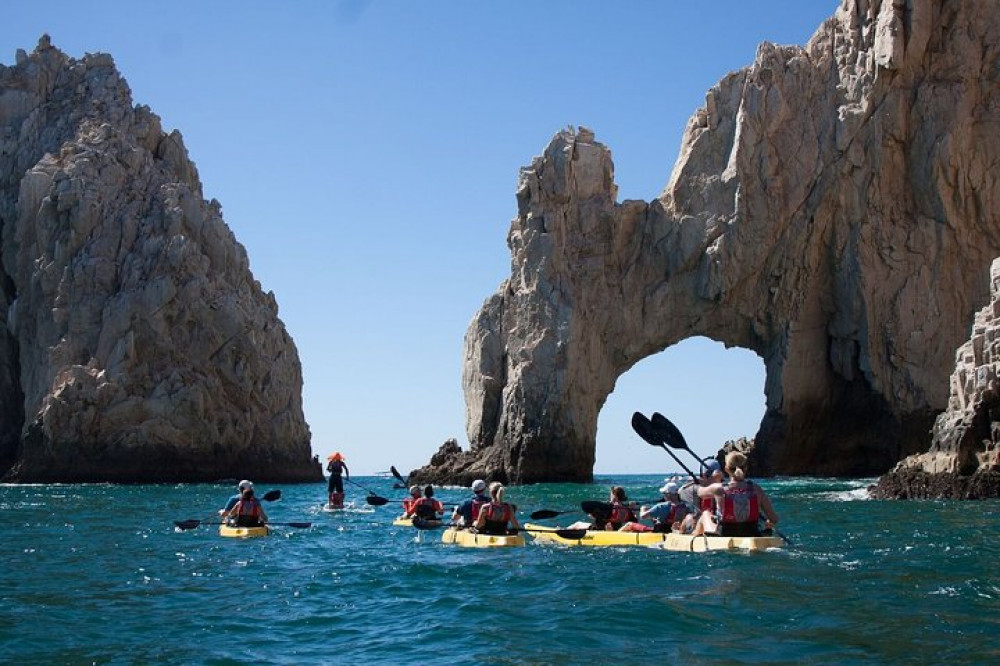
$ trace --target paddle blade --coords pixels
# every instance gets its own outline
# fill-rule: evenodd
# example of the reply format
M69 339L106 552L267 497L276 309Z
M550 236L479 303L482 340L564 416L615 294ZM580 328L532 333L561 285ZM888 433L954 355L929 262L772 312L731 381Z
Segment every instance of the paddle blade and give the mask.
M394 477L399 480L405 487L406 481L394 466L390 466L390 471Z
M564 539L571 540L580 540L584 538L587 532L585 529L562 529L554 531L556 535Z
M556 511L552 510L539 510L530 514L530 518L534 520L547 519L552 518L567 512Z
M685 449L689 448L680 430L668 419L660 413L654 413L651 422L655 432L660 435L661 439L669 446L673 448Z
M303 529L310 528L313 524L310 522L289 522L285 523L280 523L294 528L299 528Z
M612 509L611 505L607 503L596 501L583 501L581 505L582 510L587 513L598 518L606 519L611 516Z
M174 521L174 523L178 529L183 530L188 530L196 528L201 524L200 520L189 519L191 520Z
M375 495L369 495L365 498L367 504L374 506L381 506L385 505L390 501L386 498Z
M269 502L278 500L281 498L282 490L277 489L266 492L263 496L262 499Z
M639 412L635 412L632 417L631 424L634 431L645 441L649 444L654 446L663 447L661 439L653 432L653 425L647 417Z

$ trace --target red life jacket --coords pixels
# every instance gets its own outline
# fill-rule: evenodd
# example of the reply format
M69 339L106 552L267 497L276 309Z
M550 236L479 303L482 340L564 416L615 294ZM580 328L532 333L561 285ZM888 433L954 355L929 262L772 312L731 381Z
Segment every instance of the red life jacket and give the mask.
M715 507L715 502L714 498L710 497L700 498L700 509L702 512L706 511L713 512Z
M756 523L760 514L759 503L755 487L752 482L748 482L737 484L731 483L726 485L719 512L721 522L726 524L741 523Z
M408 515L412 514L415 503L423 498L411 498L402 499L402 504L404 513Z
M242 500L238 501L235 507L236 509L236 516L241 517L248 517L260 520L259 519L261 514L261 506L256 497L248 500Z
M490 503L489 499L477 496L475 496L471 502L471 517L473 524L477 520L482 507Z
M484 521L495 523L503 523L505 527L509 521L512 514L509 503L502 503L490 502L482 505L478 515L484 516Z
M634 512L628 506L615 502L611 502L612 509L608 521L614 525L621 526L628 522L635 522L636 518Z
M443 507L438 500L432 498L422 497L413 502L408 512L425 519L432 519L436 518L439 511L443 510Z

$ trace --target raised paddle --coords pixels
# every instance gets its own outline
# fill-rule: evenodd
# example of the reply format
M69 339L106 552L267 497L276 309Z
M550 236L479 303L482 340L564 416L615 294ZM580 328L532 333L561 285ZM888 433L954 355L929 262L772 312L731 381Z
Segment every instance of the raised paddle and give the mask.
M390 471L393 476L405 487L407 483L407 480L403 478L396 468L394 466L390 466Z
M690 449L679 429L668 419L657 412L652 415L651 424L653 428L653 432L658 436L670 447L686 450L702 464L702 459ZM792 541L783 533L772 527L772 532L784 540L788 545L792 545Z
M173 522L182 531L196 528L202 525L222 525L228 523L213 521L212 522L193 519ZM265 525L273 525L288 526L296 528L308 528L312 526L312 522L269 522Z
M639 412L634 412L631 422L634 431L648 444L662 448L697 482L698 478L673 452L664 445L664 441L654 427L651 421L644 415Z

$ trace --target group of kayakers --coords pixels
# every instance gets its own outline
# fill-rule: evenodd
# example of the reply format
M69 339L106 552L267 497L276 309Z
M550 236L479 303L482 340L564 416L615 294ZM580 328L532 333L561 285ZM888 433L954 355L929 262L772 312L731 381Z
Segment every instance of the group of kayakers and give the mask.
M472 496L455 506L449 522L456 527L473 528L480 533L499 535L521 530L515 514L517 507L504 501L505 488L499 481L488 485L482 480L476 480L471 484ZM422 489L415 485L410 487L410 497L403 500L404 517L422 521L426 524L432 521L443 523L444 505L434 497L433 487L429 484Z
M683 483L671 478L659 489L663 497L663 501L648 507L637 507L635 503L629 501L623 488L617 485L611 489L608 505L596 503L590 515L591 520L590 529L636 532L676 532L686 534L743 537L760 535L763 531L773 530L778 522L778 516L763 488L746 478L745 469L748 463L745 455L739 452L730 452L725 459L725 473L717 460L710 460L703 465L698 479ZM760 523L763 518L763 530Z
M661 502L641 507L630 501L622 486L612 486L607 504L590 502L590 522L573 525L595 530L638 532L675 532L694 535L756 536L777 526L778 517L764 488L746 478L747 459L741 452L730 452L725 459L725 470L715 459L704 463L697 479L684 483L676 478L667 480L659 490L663 498ZM516 517L516 506L505 501L505 487L497 481L487 485L484 480L478 479L471 484L472 496L456 505L451 516L451 524L489 534L508 534L522 529ZM255 494L252 482L244 479L238 486L238 493L230 498L219 513L226 523L241 527L259 526L267 523L267 515ZM402 500L404 516L432 524L442 524L445 507L434 495L433 486L409 487L410 497ZM342 476L350 474L342 455L338 452L328 457L328 498L331 504L343 506L344 493Z

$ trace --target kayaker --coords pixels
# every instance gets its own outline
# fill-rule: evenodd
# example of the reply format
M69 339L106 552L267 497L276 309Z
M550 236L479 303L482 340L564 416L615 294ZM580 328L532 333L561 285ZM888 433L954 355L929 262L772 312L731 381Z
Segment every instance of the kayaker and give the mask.
M239 482L237 489L237 493L229 498L224 508L218 512L220 516L226 516L241 498L243 491L247 488L253 489L253 485L251 481L247 480L243 480Z
M744 470L747 464L746 456L740 452L732 451L725 457L726 471L732 479L727 483L715 483L698 489L698 496L703 499L707 498L714 501L714 512L703 512L694 530L695 535L706 534L724 536L760 536L760 530L758 520L762 514L766 517L765 529L770 530L778 523L778 517L766 493L760 486L747 479Z
M344 498L343 474L349 481L350 477L349 470L344 460L344 456L339 452L335 452L328 457L327 471L330 475L328 483L328 493L329 503L335 507L342 507Z
M698 496L698 489L716 483L722 483L724 479L721 465L717 460L711 459L704 463L697 483L692 481L685 484L679 489L678 493L681 500L688 507L688 513L681 522L680 532L689 534L693 532L700 516L706 512L710 513L714 512L714 501L711 497L703 498Z
M227 513L227 522L239 527L254 527L264 525L267 521L267 516L261 504L254 495L254 491L252 487L248 487L243 491L240 499L231 510Z
M611 488L609 499L611 509L609 515L602 515L590 514L594 521L594 528L599 530L612 531L620 530L629 523L637 521L636 515L623 487L615 486Z
M480 479L475 479L471 485L471 489L474 493L472 497L459 504L453 512L451 519L453 524L469 527L473 526L478 517L479 513L481 507L490 501L490 497L486 493L487 487L486 482Z
M443 515L444 507L440 501L434 498L434 491L432 485L427 485L423 491L423 497L419 497L411 503L410 508L405 512L407 517L419 518L425 521L439 521ZM416 486L412 487L417 489L419 494L419 488Z
M410 497L402 500L404 515L408 517L408 516L412 515L412 511L414 504L422 498L420 486L412 485L409 489Z
M681 522L688 513L688 507L682 502L678 493L680 487L678 483L670 481L659 489L665 500L650 507L643 507L640 511L640 519L650 519L653 523L652 532L663 533L681 530Z
M517 508L504 501L505 489L501 483L493 482L490 486L490 501L482 505L474 524L476 531L491 535L506 535L521 530L515 514Z

